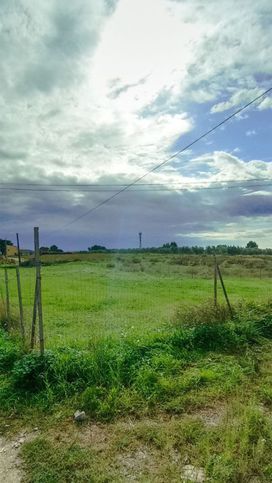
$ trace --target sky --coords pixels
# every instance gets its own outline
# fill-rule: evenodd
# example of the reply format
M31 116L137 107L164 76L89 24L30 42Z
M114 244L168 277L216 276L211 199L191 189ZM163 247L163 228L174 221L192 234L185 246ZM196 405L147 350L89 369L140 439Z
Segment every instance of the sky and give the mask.
M41 245L46 246L56 244L65 250L83 250L95 244L113 248L138 247L138 231L143 233L143 246L158 246L175 240L179 245L207 245L228 244L244 246L250 240L256 241L261 248L272 247L272 140L272 95L266 96L190 148L177 156L173 155L206 131L272 86L272 0L164 0L92 0L0 0L0 238L15 240L18 231L23 248L33 247L33 226L40 226ZM96 206L130 183L143 176L142 180L94 210ZM162 167L146 174L168 159Z

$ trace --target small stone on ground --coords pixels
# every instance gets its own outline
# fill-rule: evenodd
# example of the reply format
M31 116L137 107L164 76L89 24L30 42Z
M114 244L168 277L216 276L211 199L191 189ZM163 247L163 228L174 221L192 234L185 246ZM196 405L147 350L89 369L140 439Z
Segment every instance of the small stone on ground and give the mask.
M205 480L205 473L203 468L198 468L192 465L186 465L183 467L182 478L186 481L190 481L194 483L203 483Z

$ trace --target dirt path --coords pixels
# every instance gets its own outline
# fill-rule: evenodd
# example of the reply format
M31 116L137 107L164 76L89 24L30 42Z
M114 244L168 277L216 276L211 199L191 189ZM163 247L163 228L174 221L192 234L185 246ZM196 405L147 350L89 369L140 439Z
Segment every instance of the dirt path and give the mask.
M0 436L0 482L11 483L18 483L22 481L22 473L20 467L21 462L18 455L20 447L20 440L8 440Z

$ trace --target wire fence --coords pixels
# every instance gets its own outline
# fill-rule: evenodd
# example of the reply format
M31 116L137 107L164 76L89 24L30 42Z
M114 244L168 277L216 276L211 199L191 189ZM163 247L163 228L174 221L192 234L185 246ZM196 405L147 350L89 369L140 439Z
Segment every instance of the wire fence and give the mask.
M114 255L95 255L83 261L73 261L42 266L42 302L46 347L65 346L86 346L102 338L119 338L141 337L163 331L166 325L174 321L177 310L181 307L213 302L214 290L214 264L211 256L205 263L201 259L184 257L171 255L143 254L132 254ZM241 300L250 301L264 301L269 299L272 270L270 263L248 258L243 265L229 257L219 262L231 304ZM17 280L15 266L0 267L0 293L2 312L2 319L15 326L20 317ZM20 275L24 321L27 344L30 340L35 295L36 267L20 267ZM224 294L218 280L218 302L224 302Z

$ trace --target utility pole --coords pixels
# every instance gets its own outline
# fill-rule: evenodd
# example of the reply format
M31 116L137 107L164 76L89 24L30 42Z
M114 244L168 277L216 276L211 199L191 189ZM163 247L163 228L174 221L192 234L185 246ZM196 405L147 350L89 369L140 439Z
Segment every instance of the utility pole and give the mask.
M142 247L142 232L139 232L139 249L143 248Z

